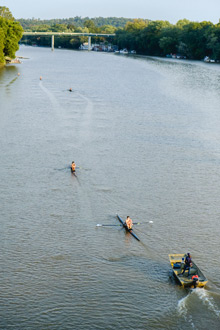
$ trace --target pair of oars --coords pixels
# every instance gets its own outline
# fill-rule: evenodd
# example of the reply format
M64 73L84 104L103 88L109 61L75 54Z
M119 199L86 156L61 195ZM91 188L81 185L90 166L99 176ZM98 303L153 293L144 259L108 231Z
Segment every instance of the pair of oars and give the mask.
M97 224L96 227L107 227L118 226L122 226L122 224ZM142 224L139 222L135 222L137 223L133 223L133 225L138 225ZM152 221L147 222L152 224L154 222Z

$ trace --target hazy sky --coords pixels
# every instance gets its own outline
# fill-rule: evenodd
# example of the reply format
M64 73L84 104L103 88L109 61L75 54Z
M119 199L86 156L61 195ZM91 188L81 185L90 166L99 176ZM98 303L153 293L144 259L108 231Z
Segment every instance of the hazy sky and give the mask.
M61 0L63 1L55 0L0 0L0 6L5 6L9 8L15 18L38 18L42 19L61 18L66 18L78 16L85 17L115 17L138 18L144 18L154 20L167 20L171 23L175 23L180 19L186 18L192 21L210 21L214 23L218 23L220 18L220 0Z

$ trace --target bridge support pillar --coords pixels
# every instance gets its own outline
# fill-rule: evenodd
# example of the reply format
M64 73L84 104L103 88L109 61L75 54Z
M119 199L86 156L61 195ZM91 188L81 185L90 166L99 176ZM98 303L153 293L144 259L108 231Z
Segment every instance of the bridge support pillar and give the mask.
M51 50L54 51L54 35L52 35L51 40Z
M89 36L88 39L88 51L91 51L91 36Z

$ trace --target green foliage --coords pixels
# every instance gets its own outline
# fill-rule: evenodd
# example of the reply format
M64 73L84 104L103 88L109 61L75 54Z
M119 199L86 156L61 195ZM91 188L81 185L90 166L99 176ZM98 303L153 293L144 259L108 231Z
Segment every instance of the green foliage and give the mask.
M39 26L36 26L34 32L41 32L48 31L52 31L50 26L45 24L43 24Z
M170 26L166 28L164 28L161 30L159 42L159 46L162 52L162 55L164 55L172 53L174 54L178 52L178 47L179 29L175 26Z
M97 32L98 34L99 30L95 25L94 21L90 20L86 20L84 23L84 27L88 28L89 32L91 33L95 33Z
M5 56L8 56L12 58L15 58L15 54L18 49L19 49L18 42L21 38L22 36L22 28L18 22L16 22L8 20L7 23L7 36L5 40L4 49Z
M5 57L15 58L15 53L18 49L19 48L18 43L22 36L22 32L23 30L20 24L14 20L14 19L8 8L4 7L0 7L0 63L4 63L5 61Z
M67 26L64 24L54 24L50 27L50 31L55 32L66 32L67 30Z
M22 26L25 31L35 31L36 27L45 24L49 26L57 24L72 25L78 28L79 27L83 28L85 26L85 22L88 21L92 21L97 28L106 25L112 26L117 28L125 26L127 22L132 21L134 20L127 18L108 17L106 18L101 17L93 18L90 19L89 17L82 18L78 16L77 16L73 18L60 19L42 20L33 18L31 19L22 19L22 18L18 20Z
M131 22L127 22L124 29L129 33L136 33L143 29L147 27L148 23L147 21L140 19L135 19Z
M72 32L76 32L74 31L78 28L73 24L68 24L67 27L68 30Z
M164 56L168 54L178 54L191 59L202 59L206 56L216 60L220 60L220 24L215 25L210 22L191 22L186 19L179 20L175 25L171 24L167 21L154 21L139 19L133 19L109 17L107 18L100 17L94 18L76 16L75 18L62 19L42 20L33 18L28 20L22 19L19 20L25 31L58 32L104 33L109 34L116 33L116 37L107 39L119 47L119 49L126 48L129 50L135 49L138 53L143 54L157 56ZM55 45L68 48L78 48L79 44L88 40L84 37L77 37L75 38L68 37L61 39L55 38ZM34 37L25 37L28 43L32 44L35 43L39 45L46 45L50 46L50 37ZM107 38L95 37L92 42L106 41ZM5 9L3 14L11 16Z
M0 65L2 62L3 64L5 60L4 57L4 51L3 53L4 45L4 32L2 28L0 27ZM1 26L1 20L0 22L0 26Z
M14 18L12 14L8 8L4 6L0 6L0 15L3 19L4 18L8 20L12 20L13 22Z
M178 21L176 25L172 25L167 21L161 21L141 22L141 20L135 20L132 22L128 22L124 28L116 30L116 42L119 48L126 48L129 50L135 49L137 52L148 55L163 56L167 54L177 54L193 59L202 59L206 56L216 60L220 60L220 24L215 25L210 22L191 22L185 19Z

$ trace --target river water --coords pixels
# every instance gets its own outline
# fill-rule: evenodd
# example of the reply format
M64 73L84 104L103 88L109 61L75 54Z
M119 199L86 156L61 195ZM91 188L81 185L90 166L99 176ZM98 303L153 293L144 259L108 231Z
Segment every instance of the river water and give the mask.
M0 135L1 151L0 174L1 178L0 249L0 329L120 329L220 329L220 211L220 66L197 62L63 50L21 46L17 55L24 57L20 65L10 65L0 70ZM169 253L184 253L191 252L193 259L209 280L205 289L183 289L174 281L169 263ZM128 215L136 222L141 222L133 228L141 241L139 242L121 228L116 217L117 212L124 219ZM76 176L71 174L69 166L74 159L77 166ZM114 224L115 226L97 227L96 224Z

